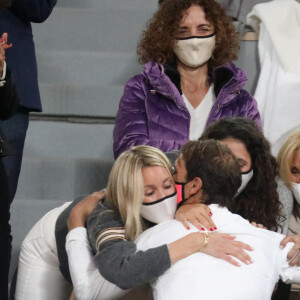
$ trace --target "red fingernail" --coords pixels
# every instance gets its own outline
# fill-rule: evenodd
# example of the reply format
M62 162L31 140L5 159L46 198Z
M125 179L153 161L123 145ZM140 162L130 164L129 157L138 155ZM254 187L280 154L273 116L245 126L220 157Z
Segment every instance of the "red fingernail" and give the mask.
M190 230L190 227L187 227L188 230Z
M206 230L202 227L201 230L204 231Z
M213 231L213 228L210 228L210 231Z
M214 230L217 230L217 227L214 227Z
M212 214L213 213L209 212L209 215L212 216Z

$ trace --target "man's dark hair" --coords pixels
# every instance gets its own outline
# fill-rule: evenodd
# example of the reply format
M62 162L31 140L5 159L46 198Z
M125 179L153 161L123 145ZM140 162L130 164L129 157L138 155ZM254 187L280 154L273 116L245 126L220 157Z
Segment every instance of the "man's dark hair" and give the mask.
M215 203L230 209L232 200L234 197L241 183L240 167L236 159L230 150L225 146L220 144L214 140L208 140L204 141L191 141L182 146L180 150L184 161L187 172L187 176L186 180L189 181L198 176L202 181L202 188L204 192L202 203L209 204Z

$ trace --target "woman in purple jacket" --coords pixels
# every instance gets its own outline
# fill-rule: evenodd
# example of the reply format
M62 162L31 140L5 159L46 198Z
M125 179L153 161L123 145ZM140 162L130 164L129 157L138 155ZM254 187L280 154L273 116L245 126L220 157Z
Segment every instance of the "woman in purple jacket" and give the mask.
M139 61L145 64L143 72L130 79L125 87L123 97L121 98L114 131L114 153L115 157L132 146L143 144L154 146L165 152L179 148L189 140L198 139L207 126L220 118L233 116L246 117L252 119L261 127L261 122L255 99L249 93L242 89L247 79L246 74L229 61L237 58L238 44L238 37L231 20L217 2L213 0L165 0L149 22L147 28L143 33L138 48Z

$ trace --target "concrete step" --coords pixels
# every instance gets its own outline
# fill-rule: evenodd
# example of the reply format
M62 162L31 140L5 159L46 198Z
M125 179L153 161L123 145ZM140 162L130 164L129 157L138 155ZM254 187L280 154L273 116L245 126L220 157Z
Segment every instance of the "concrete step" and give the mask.
M53 83L49 84L41 82L40 87L41 98L43 99L43 111L45 114L68 115L94 116L109 117L115 117L118 109L120 99L123 95L124 85L119 85L115 86L111 85L105 85L99 84L95 85L69 84L57 84Z
M136 53L110 53L86 51L43 51L37 50L37 59L39 67L39 82L50 84L77 85L124 85L130 77L140 72L141 72L142 67L137 61Z
M66 7L73 8L71 7L82 8L98 8L105 9L130 10L134 11L136 10L140 11L149 10L156 10L158 6L158 1L156 0L100 0L84 0L86 1L78 0L61 0L57 2L57 7Z
M41 83L41 88L42 98L46 108L45 113L71 113L74 108L74 114L107 116L115 116L118 107L118 103L123 92L123 87L130 77L142 71L142 66L137 62L135 54L117 53L113 53L62 51L57 52L51 51L38 52L39 74L39 79ZM249 41L245 41L240 44L241 48L238 59L235 63L247 72L249 80L245 88L250 92L254 92L259 72L256 47L258 42Z
M41 201L51 199L61 200L70 199L75 199L78 195L87 194L106 187L110 170L113 164L113 160L106 161L93 159L84 159L52 158L40 158L24 157L17 191L15 199L29 200L32 199L41 199Z
M108 52L126 52L135 53L138 40L153 12L151 9L136 9L134 7L123 8L111 7L104 5L98 9L86 7L82 8L71 7L55 9L49 18L45 23L33 25L34 35L37 48L48 50L64 50L71 49L85 51L90 50Z
M114 124L82 124L66 122L31 121L29 127L25 144L24 153L24 157L43 158L64 158L68 159L75 158L89 159L112 160L113 158L112 148L113 140L112 136L114 127Z
M142 66L138 63L136 53L111 53L107 52L77 51L41 51L37 50L37 55L39 67L39 80L41 83L71 85L112 85L123 86L130 77L142 71ZM240 44L241 48L237 62L238 66L243 68L248 74L249 78L257 77L258 68L257 53L256 48L258 42L248 41L242 41ZM254 88L253 82L250 89Z

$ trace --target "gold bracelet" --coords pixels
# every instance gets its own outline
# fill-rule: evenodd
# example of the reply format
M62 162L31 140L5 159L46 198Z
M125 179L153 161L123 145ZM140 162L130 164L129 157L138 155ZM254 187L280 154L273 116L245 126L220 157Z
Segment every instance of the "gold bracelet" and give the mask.
M205 235L204 238L204 242L203 246L199 249L199 252L203 252L203 250L207 247L209 240L209 236L207 232L206 231L204 232L200 232L200 233Z

